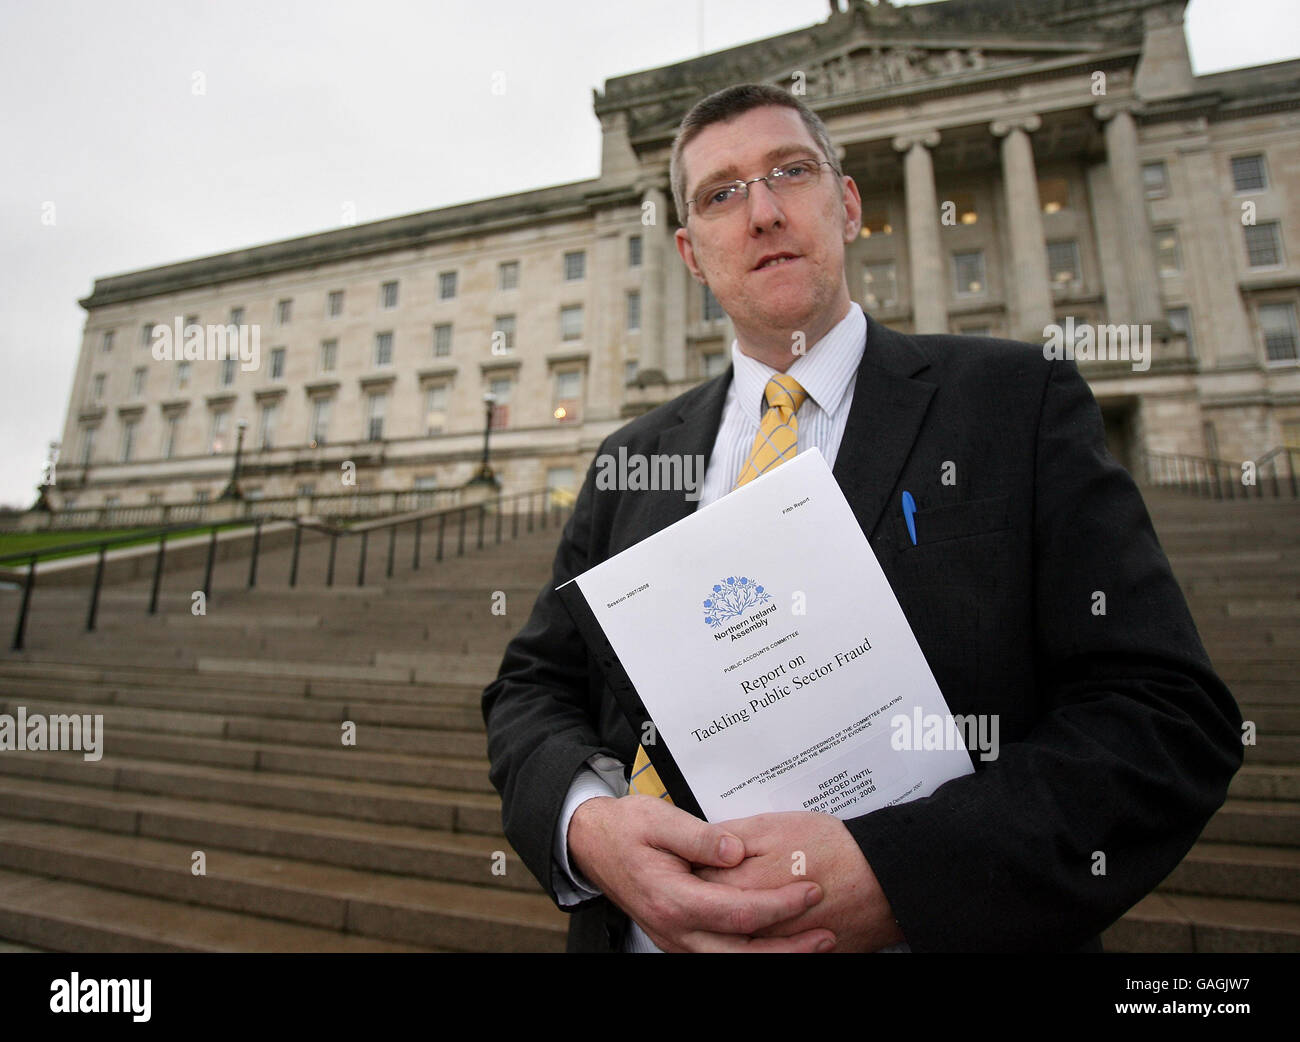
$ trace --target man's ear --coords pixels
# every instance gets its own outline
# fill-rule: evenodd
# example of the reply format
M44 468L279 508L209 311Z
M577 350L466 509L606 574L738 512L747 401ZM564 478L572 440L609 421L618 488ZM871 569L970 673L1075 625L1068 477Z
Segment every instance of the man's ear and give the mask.
M684 228L678 228L674 234L675 243L679 254L694 278L703 285L706 281L695 260L694 250L690 238L689 232Z
M856 240L860 236L862 217L862 203L858 188L852 178L846 174L843 178L844 190L845 224L844 233L844 243L849 244Z

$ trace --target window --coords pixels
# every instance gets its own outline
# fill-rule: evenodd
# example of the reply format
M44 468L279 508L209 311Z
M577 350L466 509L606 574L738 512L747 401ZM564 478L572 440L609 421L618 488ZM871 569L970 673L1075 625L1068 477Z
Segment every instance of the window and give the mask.
M985 268L983 250L957 252L953 254L954 290L958 297L979 295L985 292Z
M286 352L286 348L282 347L272 348L270 355L270 379L277 380L283 379L284 375Z
M1050 281L1054 289L1065 291L1078 289L1081 283L1079 251L1076 240L1052 242L1047 243L1047 250Z
M515 349L516 318L514 314L496 315L494 321L491 353L498 354L511 352ZM579 323L579 336L580 334L580 321Z
M563 254L564 281L576 281L585 279L585 251L574 251Z
M383 428L387 397L386 393L375 393L368 396L367 409L367 439L373 441L383 440Z
M447 323L434 325L434 357L445 357L451 355L452 339L452 325Z
M1202 426L1206 457L1213 460L1218 459L1218 444L1217 433L1214 422L1209 421L1205 421Z
M892 226L889 221L887 212L882 210L864 212L862 226L860 234L861 238L869 238L875 236L887 236L892 235Z
M337 363L337 354L338 340L323 340L320 345L319 368L321 373L327 373L335 371Z
M326 444L331 408L331 398L322 396L312 398L311 422L309 433L309 441L312 448Z
M415 478L414 488L417 493L417 509L427 509L434 506L438 487L437 477L433 475L420 475Z
M1181 255L1177 230L1172 227L1161 227L1153 230L1156 252L1157 266L1161 276L1169 276L1181 274Z
M133 398L138 398L142 396L144 392L146 372L145 367L138 367L133 370L131 390L131 394Z
M130 463L132 454L135 450L135 430L139 425L139 420L128 420L122 423L122 463Z
M577 491L577 480L574 468L570 467L548 467L546 475L546 488L548 492L548 503L561 501L549 494L557 492L572 494Z
M519 261L508 261L498 264L498 289L503 290L510 290L518 287L519 277Z
M230 310L229 324L239 326L243 324L245 311L243 307L235 307Z
M180 424L180 414L173 414L166 417L165 423L162 455L164 459L172 459L175 455Z
M97 426L87 426L82 430L81 453L80 461L82 466L87 466L92 462L94 453L94 443L97 430Z
M154 322L145 322L141 328L141 347L147 347L151 346L153 336Z
M393 332L381 332L376 335L374 357L374 366L379 367L386 367L392 365L393 355Z
M382 284L381 291L381 306L386 309L396 308L398 301L398 284L395 280Z
M951 202L954 204L952 210L952 218L943 220L944 224L958 223L962 225L972 225L978 222L978 214L973 193L962 192L953 194ZM946 206L940 208L946 210Z
M457 294L457 274L454 270L450 272L444 272L439 274L439 299L446 300L455 298Z
M714 377L724 372L727 366L727 353L720 351L706 353L702 355L702 361L703 375L705 379Z
M1166 309L1166 319L1172 330L1185 336L1187 341L1189 356L1195 357L1195 349L1189 308L1184 306Z
M629 291L626 296L626 328L628 332L638 332L641 327L641 295L639 291Z
M191 363L188 361L181 361L176 364L175 375L175 390L183 390L189 386L190 376L190 367Z
M222 361L220 373L220 386L226 387L232 386L234 382L236 369L237 359L233 358L229 358Z
M1281 304L1261 304L1258 308L1259 323L1264 342L1267 362L1295 362L1298 358L1298 343L1300 335L1297 330L1297 322L1295 306L1289 302Z
M1165 197L1168 193L1167 165L1161 160L1142 165L1142 177L1145 195L1148 199Z
M341 289L334 291L330 291L327 296L327 317L340 317L343 313L344 293Z
M986 324L984 325L973 325L959 328L960 335L971 336L988 337L992 335L990 326Z
M309 498L315 495L315 483L301 483L297 485L296 494L299 497Z
M261 450L270 450L273 446L274 435L278 411L278 403L272 402L266 402L261 406L258 443Z
M569 370L557 370L554 375L553 402L553 417L560 422L576 422L580 417L580 404L582 375L580 370L571 369Z
M893 262L868 263L864 267L864 303L867 310L877 310L895 306L897 302L896 268Z
M229 420L229 409L217 410L212 413L210 436L209 441L211 454L217 454L223 451L225 447Z
M1259 154L1231 158L1231 168L1235 191L1239 193L1264 190L1268 187L1264 156Z
M583 334L583 305L569 305L561 308L561 332L563 341L581 339Z
M705 285L702 289L702 315L703 321L708 322L720 320L725 316L720 304L709 286Z
M1257 225L1244 227L1248 265L1253 268L1278 266L1282 264L1282 254L1280 228L1277 221L1268 221Z
M1041 210L1045 214L1054 214L1069 209L1069 184L1065 178L1043 178L1038 183L1039 198Z
M489 385L489 391L495 399L492 410L490 428L495 429L501 429L508 426L509 418L509 402L512 386L512 380L508 377L497 377L490 380Z
M187 333L191 327L196 327L199 323L199 315L187 315L185 318L183 330L183 335Z
M292 299L285 299L279 301L277 305L276 314L277 325L286 325L290 323L292 314Z
M625 362L625 382L629 384L633 383L637 377L640 363L636 360L629 360Z
M444 383L431 386L425 392L426 435L433 435L441 432L444 428L448 406L449 390L448 385Z
M106 374L101 373L93 375L90 400L91 404L98 404L102 402L104 397L106 382Z
M643 246L643 241L641 235L631 235L628 240L628 268L638 268L642 266Z
M114 330L107 330L103 332L101 340L101 350L105 353L111 352L113 348L114 338Z

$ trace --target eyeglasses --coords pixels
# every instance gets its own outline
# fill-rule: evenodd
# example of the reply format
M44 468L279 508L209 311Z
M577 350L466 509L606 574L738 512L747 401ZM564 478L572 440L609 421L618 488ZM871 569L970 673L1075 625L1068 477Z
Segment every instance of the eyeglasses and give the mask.
M749 185L759 181L765 182L770 190L779 195L789 195L803 191L818 183L823 165L834 167L830 162L810 159L800 159L772 169L767 175L752 179L721 182L702 189L688 201L688 209L692 204L698 217L712 219L741 209L749 196Z

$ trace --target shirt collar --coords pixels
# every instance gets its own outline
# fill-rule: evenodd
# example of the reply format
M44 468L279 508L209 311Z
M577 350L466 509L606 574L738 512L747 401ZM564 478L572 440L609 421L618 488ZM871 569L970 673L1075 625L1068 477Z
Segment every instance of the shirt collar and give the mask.
M865 349L867 322L861 307L852 302L844 318L791 365L786 372L800 384L823 411L832 418L843 401L851 380L855 377ZM766 409L764 394L767 383L777 370L743 353L737 340L733 340L731 353L733 366L733 389L743 407L759 424Z

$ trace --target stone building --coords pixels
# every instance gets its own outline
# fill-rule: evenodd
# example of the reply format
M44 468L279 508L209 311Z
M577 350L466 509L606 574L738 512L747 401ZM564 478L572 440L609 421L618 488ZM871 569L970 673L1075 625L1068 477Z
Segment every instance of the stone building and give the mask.
M277 496L339 491L342 462L355 462L358 489L454 488L477 470L490 394L492 463L506 490L577 485L602 438L634 415L725 369L731 336L728 319L675 255L668 159L673 130L693 101L731 82L770 81L803 96L825 119L864 198L864 228L848 255L851 294L882 322L908 332L954 331L1049 342L1054 326L1070 338L1103 410L1114 455L1137 471L1146 452L1251 460L1300 438L1300 60L1203 76L1192 75L1183 26L1185 0L952 0L907 8L853 0L815 26L684 62L609 80L593 99L604 137L599 178L336 230L95 281L66 421L53 505L67 508L216 498L229 476L237 422L247 421L242 484L247 495ZM257 363L206 357L157 361L154 326L255 333Z

